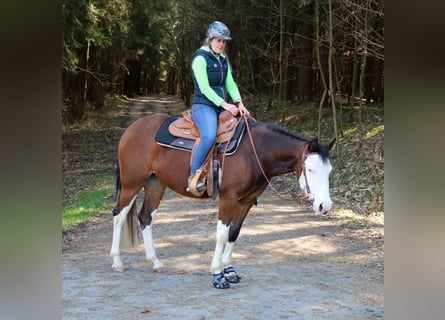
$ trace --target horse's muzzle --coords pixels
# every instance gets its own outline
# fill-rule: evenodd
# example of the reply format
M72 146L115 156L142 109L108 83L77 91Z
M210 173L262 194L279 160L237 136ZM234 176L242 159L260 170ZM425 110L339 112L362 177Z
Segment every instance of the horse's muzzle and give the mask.
M326 214L332 207L332 201L325 201L327 202L315 203L314 201L313 205L313 209L315 213L319 213Z

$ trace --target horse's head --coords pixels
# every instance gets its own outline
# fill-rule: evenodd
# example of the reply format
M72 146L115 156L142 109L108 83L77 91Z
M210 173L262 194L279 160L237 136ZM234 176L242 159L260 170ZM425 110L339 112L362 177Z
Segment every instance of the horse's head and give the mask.
M319 144L317 139L313 139L309 144L303 153L303 163L300 176L298 181L301 189L303 189L313 202L313 210L317 213L325 213L331 209L332 205L332 201L330 197L329 186L329 177L332 167L329 158L329 151L335 143L335 139L331 141L328 145Z

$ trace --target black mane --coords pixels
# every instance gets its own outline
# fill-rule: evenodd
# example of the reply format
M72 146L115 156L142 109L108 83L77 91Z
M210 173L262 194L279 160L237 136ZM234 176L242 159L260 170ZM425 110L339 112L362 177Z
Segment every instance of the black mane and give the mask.
M316 138L310 138L300 133L294 132L291 131L282 126L276 124L260 122L259 121L256 123L260 123L270 130L291 138L301 140L309 143L310 142ZM329 151L326 145L321 143L318 143L318 153L319 153L321 157L323 162L326 162L329 157Z
M306 136L300 133L293 132L279 125L274 124L270 123L266 123L266 127L270 129L271 130L286 136L307 142L309 142L313 140L313 139Z

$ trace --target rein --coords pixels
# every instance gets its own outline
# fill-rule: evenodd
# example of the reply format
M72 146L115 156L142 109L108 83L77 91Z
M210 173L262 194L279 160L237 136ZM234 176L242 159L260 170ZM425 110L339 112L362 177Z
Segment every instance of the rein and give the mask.
M248 132L249 140L253 150L255 158L260 169L262 173L268 184L271 188L280 198L284 199L288 199L290 197L287 197L280 193L273 185L266 175L259 159L259 157L256 150L253 139L250 129L247 116L243 115L244 121L245 119L246 127ZM305 159L311 154L307 152L308 146L306 146L303 152L302 163L302 169L301 169L304 174L306 187L306 191L310 194L310 189L308 183L306 173L306 169L304 163ZM297 173L294 174L297 176ZM295 199L299 199L297 198L292 198ZM252 118L252 119L256 121L256 120Z

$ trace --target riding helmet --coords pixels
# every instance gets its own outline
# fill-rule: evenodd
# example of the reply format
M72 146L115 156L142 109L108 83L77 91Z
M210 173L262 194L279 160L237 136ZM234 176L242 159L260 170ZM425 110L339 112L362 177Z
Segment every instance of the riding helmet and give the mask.
M219 21L213 21L208 27L208 29L206 35L209 39L216 38L224 40L232 40L230 33L230 31L227 26L223 23Z

